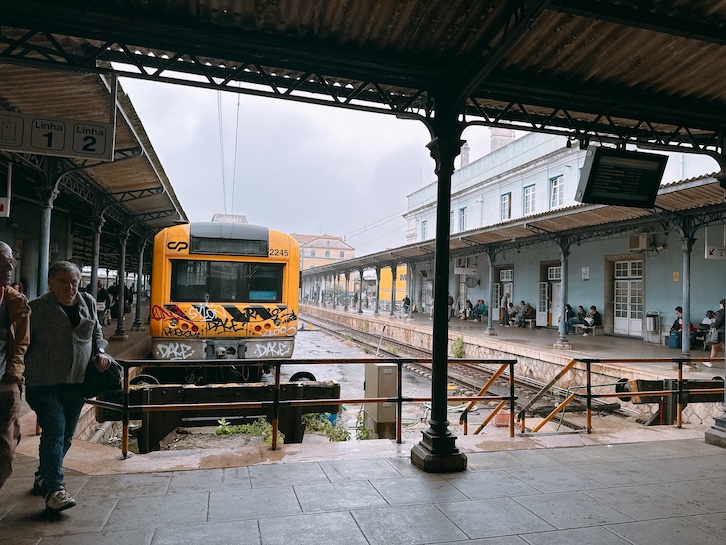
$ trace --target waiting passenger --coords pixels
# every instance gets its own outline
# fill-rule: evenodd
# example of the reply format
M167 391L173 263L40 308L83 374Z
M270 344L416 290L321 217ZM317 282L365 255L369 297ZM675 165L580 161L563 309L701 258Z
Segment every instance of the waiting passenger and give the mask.
M597 312L596 306L592 305L588 314L585 318L585 322L589 327L582 328L584 331L583 336L588 336L590 330L598 326L602 326L602 318L598 310Z
M565 333L569 333L569 321L570 319L575 317L575 315L574 311L571 306L572 305L566 304L565 307L564 321L565 325Z
M525 323L528 319L534 321L536 318L536 312L534 308L528 303L526 303L523 308L521 312L521 319L518 323L518 327L525 327Z
M487 309L486 305L482 299L477 300L477 304L474 308L472 312L472 319L474 320L481 321L482 316L487 315Z
M582 305L579 305L577 311L576 316L572 317L567 320L567 325L566 332L573 334L575 333L575 324L584 324L587 313Z
M460 314L460 318L463 320L467 320L471 318L471 314L473 309L473 305L471 301L467 299L465 303L464 307Z

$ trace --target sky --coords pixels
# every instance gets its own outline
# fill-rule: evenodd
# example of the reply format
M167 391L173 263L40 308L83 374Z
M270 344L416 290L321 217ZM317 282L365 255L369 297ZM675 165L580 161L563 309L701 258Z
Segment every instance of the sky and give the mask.
M405 245L406 221L402 218L408 194L435 181L434 162L425 146L431 139L422 122L396 119L393 115L366 113L234 93L122 78L121 83L133 104L189 221L210 221L214 213L244 214L249 222L288 233L325 234L344 237L360 256ZM470 162L484 155L489 151L489 129L472 126L462 136L470 145Z

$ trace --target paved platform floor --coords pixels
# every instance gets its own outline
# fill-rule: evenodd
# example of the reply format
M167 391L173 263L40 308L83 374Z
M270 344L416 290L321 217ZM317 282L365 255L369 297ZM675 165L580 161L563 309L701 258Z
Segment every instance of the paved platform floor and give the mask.
M14 473L0 492L0 544L26 545L185 544L331 545L338 544L607 545L726 544L726 451L704 442L704 432L711 422L698 426L645 428L612 433L539 435L535 437L459 437L456 444L468 457L468 470L455 474L426 474L410 464L410 446L383 440L362 442L286 445L274 452L264 448L159 452L119 460L119 451L109 446L76 441L66 459L67 485L79 506L56 515L45 512L43 499L29 495L37 460L37 436L33 436L32 414L27 414ZM631 339L592 337L579 340L574 351L607 350L645 357L645 352L676 355L676 350ZM110 345L113 354L131 359L143 356L148 333L127 330L129 342ZM553 330L507 330L498 337L501 342L549 344ZM482 324L453 323L452 329L468 329L472 335L483 333ZM423 328L431 326L428 319L418 320Z
M79 506L58 514L44 513L42 499L28 495L37 459L23 455L18 456L15 472L0 492L0 542L16 545L197 544L330 545L380 544L603 545L726 544L726 452L703 442L702 434L684 439L547 448L468 452L468 470L454 474L426 474L410 464L406 449L381 440L369 451L352 443L318 451L319 461L287 461L281 452L279 461L255 465L138 473L113 472L90 475L69 469L66 483Z

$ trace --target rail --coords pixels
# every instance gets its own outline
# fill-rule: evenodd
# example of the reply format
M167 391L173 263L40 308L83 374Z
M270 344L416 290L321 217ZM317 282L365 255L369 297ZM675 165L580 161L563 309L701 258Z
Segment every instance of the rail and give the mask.
M520 409L517 415L517 420L521 425L521 432L526 432L526 412L533 404L547 393L564 375L575 367L578 362L585 365L586 380L584 385L571 386L566 390L584 389L585 393L580 395L585 397L586 405L586 433L592 433L592 413L593 401L599 399L644 397L670 397L675 396L677 400L677 417L676 424L678 428L682 427L682 413L685 405L684 401L686 394L696 394L700 395L713 394L724 394L724 387L716 388L699 388L695 390L688 390L684 389L683 365L691 365L705 360L705 358L696 358L683 357L679 358L611 358L605 359L577 358L570 361L525 405ZM677 364L678 372L675 388L670 389L629 392L621 391L602 393L593 393L593 388L610 387L614 384L592 385L591 364L611 364L613 363L627 363L631 364L652 363L662 363ZM554 408L532 431L533 433L538 431L559 413L565 410L567 406L578 394L572 393L561 403Z
M402 443L402 425L403 403L416 403L431 402L431 397L407 397L403 395L403 365L408 364L432 363L430 358L354 358L344 360L336 359L290 359L244 360L245 365L268 365L274 369L274 395L271 401L157 404L130 404L130 370L136 368L152 368L173 367L181 365L199 367L223 367L239 362L226 359L218 360L197 360L171 361L149 360L117 360L123 369L122 403L116 403L97 399L87 400L93 405L121 413L122 431L121 444L123 459L128 458L130 411L180 411L255 408L271 408L272 415L272 450L277 449L280 408L338 404L396 403L396 443ZM396 364L398 372L397 379L397 395L393 397L324 399L304 400L280 400L281 370L283 366L350 365L373 364L377 363ZM449 396L446 401L469 402L467 414L475 403L482 401L496 401L500 403L487 421L506 404L510 406L509 429L510 437L514 437L515 423L514 419L516 398L513 379L516 360L494 359L449 359L458 365L473 366L484 364L500 364L500 373L509 368L510 384L509 395Z

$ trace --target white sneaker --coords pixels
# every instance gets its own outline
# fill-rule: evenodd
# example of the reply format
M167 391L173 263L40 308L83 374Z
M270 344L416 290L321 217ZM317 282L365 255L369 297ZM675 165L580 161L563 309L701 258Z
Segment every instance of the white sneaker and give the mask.
M710 368L713 367L713 363L709 361L704 361L701 363L705 366Z
M76 502L68 493L64 488L50 493L46 496L46 509L58 512L75 506Z
M589 336L588 333L583 333L583 336Z

